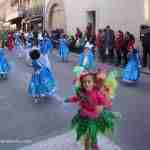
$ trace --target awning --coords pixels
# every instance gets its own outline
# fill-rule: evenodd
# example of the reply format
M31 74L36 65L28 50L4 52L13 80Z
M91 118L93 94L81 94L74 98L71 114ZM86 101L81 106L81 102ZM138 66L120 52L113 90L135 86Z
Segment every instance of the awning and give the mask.
M37 22L42 22L43 20L43 16L36 16L32 17L29 18L29 17L23 19L23 23Z
M10 24L16 24L21 23L22 17L16 17L18 18L14 18L8 22L12 23Z

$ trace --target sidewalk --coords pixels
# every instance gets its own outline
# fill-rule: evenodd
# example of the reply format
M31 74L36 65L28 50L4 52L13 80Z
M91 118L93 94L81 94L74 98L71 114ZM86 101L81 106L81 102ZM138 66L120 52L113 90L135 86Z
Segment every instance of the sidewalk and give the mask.
M80 55L72 52L71 51L69 58L71 58L71 61L73 58L73 61L77 62L77 57ZM147 68L141 68L141 73L145 74L150 75L150 70L147 66ZM55 49L54 54L58 55L57 51ZM100 64L101 62L96 61L98 62L95 63ZM111 65L115 67L117 66Z
M17 150L83 150L83 146L79 143L78 144L75 140L75 136L72 132L68 132L68 133L51 138L47 139L47 140L36 143L30 146L27 146L23 148ZM101 135L98 140L98 142L100 146L100 150L120 150L122 149L113 143L112 142L112 141L105 137Z

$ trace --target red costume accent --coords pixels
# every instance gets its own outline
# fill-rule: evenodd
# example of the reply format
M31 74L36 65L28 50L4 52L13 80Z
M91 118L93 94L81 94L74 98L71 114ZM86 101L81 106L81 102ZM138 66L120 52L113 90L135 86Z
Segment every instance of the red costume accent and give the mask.
M11 33L8 33L7 46L9 50L12 50L14 46L13 39L13 33L9 32Z
M87 117L93 119L97 118L98 116L99 118L99 114L96 109L96 106L104 106L106 108L111 108L112 106L112 102L105 97L100 91L95 88L92 89L94 90L87 92L83 92L84 96L88 99L83 100L78 96L73 96L69 97L69 102L75 103L79 102L80 110L80 115L83 117Z

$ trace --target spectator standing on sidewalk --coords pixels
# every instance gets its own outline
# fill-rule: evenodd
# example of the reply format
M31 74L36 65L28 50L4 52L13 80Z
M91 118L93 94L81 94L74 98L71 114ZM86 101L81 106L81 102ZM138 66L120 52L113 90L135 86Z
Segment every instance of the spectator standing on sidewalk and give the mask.
M150 29L148 32L144 34L142 45L143 45L143 67L146 67L147 65L147 56L149 56L149 69L150 67Z
M87 27L86 28L86 36L87 40L91 40L89 39L91 38L93 29L91 28L93 28L91 23L88 23Z
M82 37L82 33L80 29L78 28L76 28L76 32L75 37L76 35L76 40L80 39Z
M109 25L107 26L106 27L105 35L104 39L106 51L106 54L109 58L110 63L114 62L113 61L114 55L114 48L115 40L115 36L114 32Z
M115 40L115 47L117 56L117 60L116 65L121 65L121 55L123 50L124 42L124 35L122 31L120 29L117 33Z
M99 60L101 58L101 54L102 40L102 31L103 30L99 29L96 35L96 46L98 53Z
M130 33L128 31L125 33L124 40L124 45L122 53L124 54L122 54L123 56L123 65L125 66L126 65L128 60L127 57L128 51L128 47L130 39Z

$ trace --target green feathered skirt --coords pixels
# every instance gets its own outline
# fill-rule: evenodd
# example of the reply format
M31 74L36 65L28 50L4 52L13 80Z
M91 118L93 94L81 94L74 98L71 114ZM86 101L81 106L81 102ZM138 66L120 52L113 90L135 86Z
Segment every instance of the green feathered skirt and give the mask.
M100 116L98 118L94 119L85 118L81 117L79 113L77 115L76 114L72 120L72 128L75 129L77 137L76 138L77 141L81 140L82 138L84 139L88 137L90 140L91 145L96 144L97 142L97 137L99 133L101 133L105 135L108 135L108 133L113 133L115 125L118 119L120 118L117 113L109 111L110 110L104 109Z

